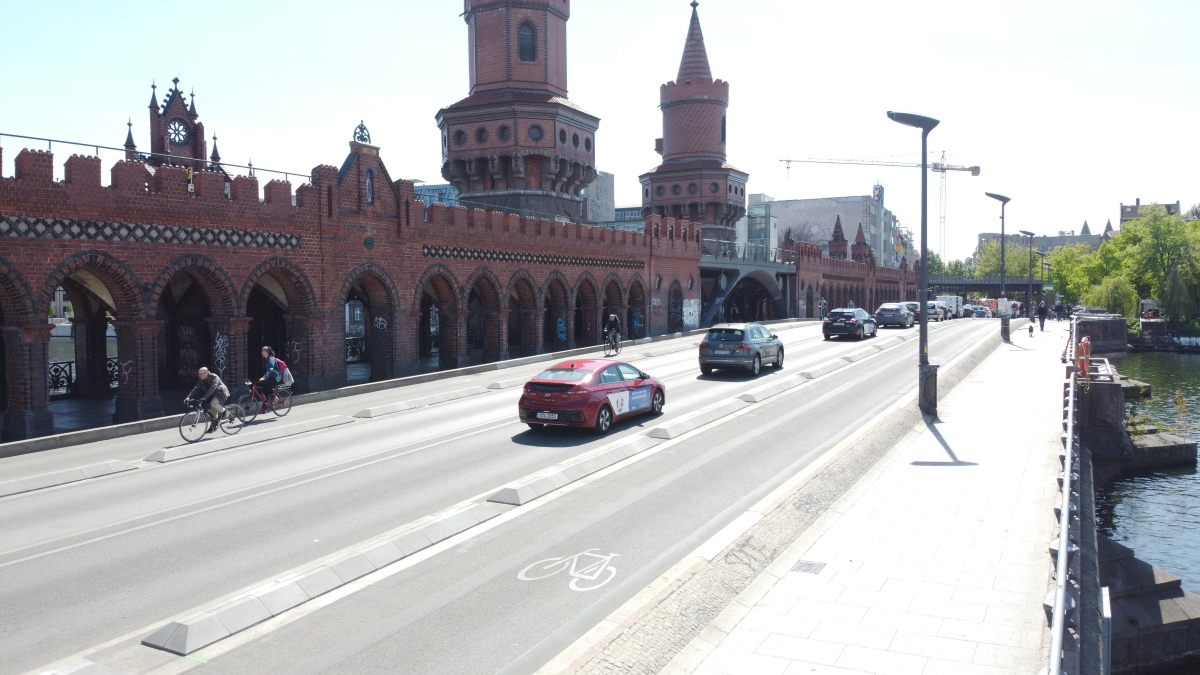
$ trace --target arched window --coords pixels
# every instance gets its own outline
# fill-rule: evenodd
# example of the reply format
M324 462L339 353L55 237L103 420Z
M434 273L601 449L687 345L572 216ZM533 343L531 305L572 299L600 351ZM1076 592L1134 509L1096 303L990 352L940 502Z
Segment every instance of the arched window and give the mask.
M528 23L522 23L519 28L518 32L519 48L519 57L521 61L528 62L536 61L537 57L536 41L536 37L534 29L532 25Z
M367 204L374 204L374 175L372 169L367 169L366 176L365 190L366 194L366 200Z

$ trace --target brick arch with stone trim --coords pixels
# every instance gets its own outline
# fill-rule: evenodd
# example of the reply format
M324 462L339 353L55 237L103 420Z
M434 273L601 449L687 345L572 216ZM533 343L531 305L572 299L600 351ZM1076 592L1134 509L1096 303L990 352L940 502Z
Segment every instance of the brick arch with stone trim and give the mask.
M507 340L510 357L534 355L543 352L543 311L541 307L541 295L538 284L532 274L527 270L522 268L513 273L506 288L504 305L508 311L508 319Z
M546 351L563 350L574 346L574 296L573 287L562 272L554 269L548 276L541 293L544 310L544 342Z
M212 258L198 253L190 253L178 257L162 269L146 291L145 315L164 321L164 329L159 334L159 374L161 387L170 388L173 382L190 381L194 376L189 372L193 367L206 366L228 384L241 385L240 375L245 369L233 368L230 352L231 323L237 312L237 288L228 272ZM181 317L167 309L164 296L172 282L180 274L186 274L200 290L206 305L207 317L187 316ZM87 320L88 339L85 347L93 352L85 361L88 366L103 359L103 326L92 320ZM184 313L198 309L195 296L188 296ZM92 367L93 381L103 374L103 370ZM172 303L181 300L172 296Z
M627 307L625 329L631 339L640 339L646 337L650 334L650 318L651 314L647 305L647 284L640 274L636 272L631 276L626 294L627 300Z
M366 261L356 266L343 277L343 282L337 296L331 299L329 332L333 335L342 335L340 354L345 355L346 333L345 306L353 292L363 302L367 310L364 325L367 353L371 369L370 381L378 381L395 377L405 369L400 357L404 353L399 342L401 335L405 334L405 327L400 325L398 308L400 300L400 293L394 280L387 270L372 261ZM329 365L335 368L339 363L342 367L341 380L345 382L345 357L340 360L334 358Z
M280 345L271 345L279 357L284 359L295 380L294 391L303 392L326 388L327 358L317 337L320 333L317 295L307 273L287 257L276 256L263 261L249 273L239 295L239 318L247 319L232 332L242 331L242 350L247 360L248 373L258 372L258 345L248 344L252 316L250 304L251 294L263 278L269 276L280 286L288 303L281 316L285 327L285 338Z
M575 346L588 346L600 343L600 333L602 326L599 314L601 289L590 272L584 270L578 277L573 292L575 300L574 304L576 325L574 327Z
M605 278L600 289L600 296L602 300L602 305L599 312L599 323L601 330L600 338L604 338L602 330L608 319L609 314L616 314L622 323L623 339L627 339L629 335L629 330L626 319L627 289L617 274L609 273Z
M14 440L48 432L52 428L53 418L48 407L48 395L46 379L47 351L44 346L49 338L49 325L36 323L36 312L31 288L19 271L4 258L0 259L0 376L3 387L0 391L0 409L3 413L3 424L0 428L0 439Z
M414 286L412 313L418 325L415 337L418 342L432 337L432 327L427 324L432 319L425 298L428 290L437 306L438 324L438 333L440 341L439 368L446 369L466 366L468 361L465 330L460 330L460 323L465 320L460 291L461 286L453 272L445 265L435 264L428 267Z
M507 342L507 306L502 300L501 293L507 287L499 281L499 277L486 266L479 266L470 276L460 290L463 306L467 308L464 319L469 341L473 330L482 331L477 342L482 346L482 362L491 362L509 358ZM472 312L471 301L473 293L480 304L477 312Z

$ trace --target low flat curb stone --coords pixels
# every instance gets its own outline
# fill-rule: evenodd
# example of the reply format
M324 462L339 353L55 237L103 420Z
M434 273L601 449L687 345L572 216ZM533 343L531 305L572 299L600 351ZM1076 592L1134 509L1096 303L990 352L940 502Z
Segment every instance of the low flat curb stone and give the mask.
M520 506L562 487L657 445L660 441L645 435L639 435L608 448L603 448L591 455L554 466L507 486L488 498L489 502Z
M84 660L82 660L69 665L42 672L40 675L125 675L120 672L99 664Z
M491 390L504 389L523 385L531 379L527 377L522 377L520 378L512 378L491 383L487 385L487 389Z
M197 443L175 446L157 451L145 459L145 461L164 463L238 447L328 428L354 422L354 419L343 415L339 415L266 429L260 431L204 441Z
M693 349L698 347L698 342L684 346L676 346L648 351L643 354L643 357L649 358L676 353Z
M295 574L280 578L178 620L170 622L142 640L142 644L184 656L280 614L364 576L500 515L495 509L476 503L431 515L412 524L399 534L365 543L361 548L343 552L317 562Z
M742 394L737 398L748 403L758 403L785 391L789 390L809 380L810 379L802 374L793 376L760 388Z
M127 462L114 460L61 471L33 476L21 479L16 479L0 483L0 497L71 483L136 469L137 467Z
M880 350L884 350L904 343L904 339L897 337L891 337L878 343L873 346Z
M358 418L371 418L450 401L481 394L488 393L489 388L477 386L468 388L396 403L364 409L352 416Z
M851 363L864 359L877 353L881 349L876 346L870 346L842 356L838 358Z
M747 401L735 398L700 410L662 426L657 427L649 431L648 435L653 438L664 439L672 439L739 410L749 405Z
M846 366L848 362L839 358L833 361L827 362L800 372L800 374L810 379L814 379L835 371Z

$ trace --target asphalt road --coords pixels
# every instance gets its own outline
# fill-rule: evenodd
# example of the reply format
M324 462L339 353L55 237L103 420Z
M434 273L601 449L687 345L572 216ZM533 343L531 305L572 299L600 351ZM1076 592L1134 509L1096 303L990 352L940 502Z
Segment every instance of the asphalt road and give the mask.
M531 672L755 502L915 384L915 340L764 403L571 490L413 566L201 664L116 639L469 498L477 498L529 473L864 346L854 341L823 342L815 325L782 331L788 361L782 373L767 368L759 378L733 373L700 376L692 348L648 358L637 354L671 349L672 341L628 348L622 357L668 383L666 414L619 423L605 439L569 430L531 432L515 418L517 387L342 426L0 500L0 673L21 673L104 643L130 673L188 665L218 673L416 672L446 673ZM173 442L169 431L0 463L0 476L16 476L107 459L136 459ZM545 363L302 407L275 424L353 412L363 407L531 375ZM600 587L571 590L569 571L525 582L517 574L537 561L587 552L608 556ZM991 320L965 320L930 326L933 361L946 362L997 326ZM900 332L884 330L877 343ZM673 341L684 348L696 339Z

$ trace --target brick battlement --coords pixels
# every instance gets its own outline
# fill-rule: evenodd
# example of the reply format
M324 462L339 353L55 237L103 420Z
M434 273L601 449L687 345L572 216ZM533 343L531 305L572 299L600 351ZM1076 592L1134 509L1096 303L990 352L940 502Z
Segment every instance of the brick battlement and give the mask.
M660 92L661 102L665 104L681 100L700 99L714 99L726 104L729 100L729 83L720 79L710 80L703 78L692 78L681 82L671 81L660 86Z

